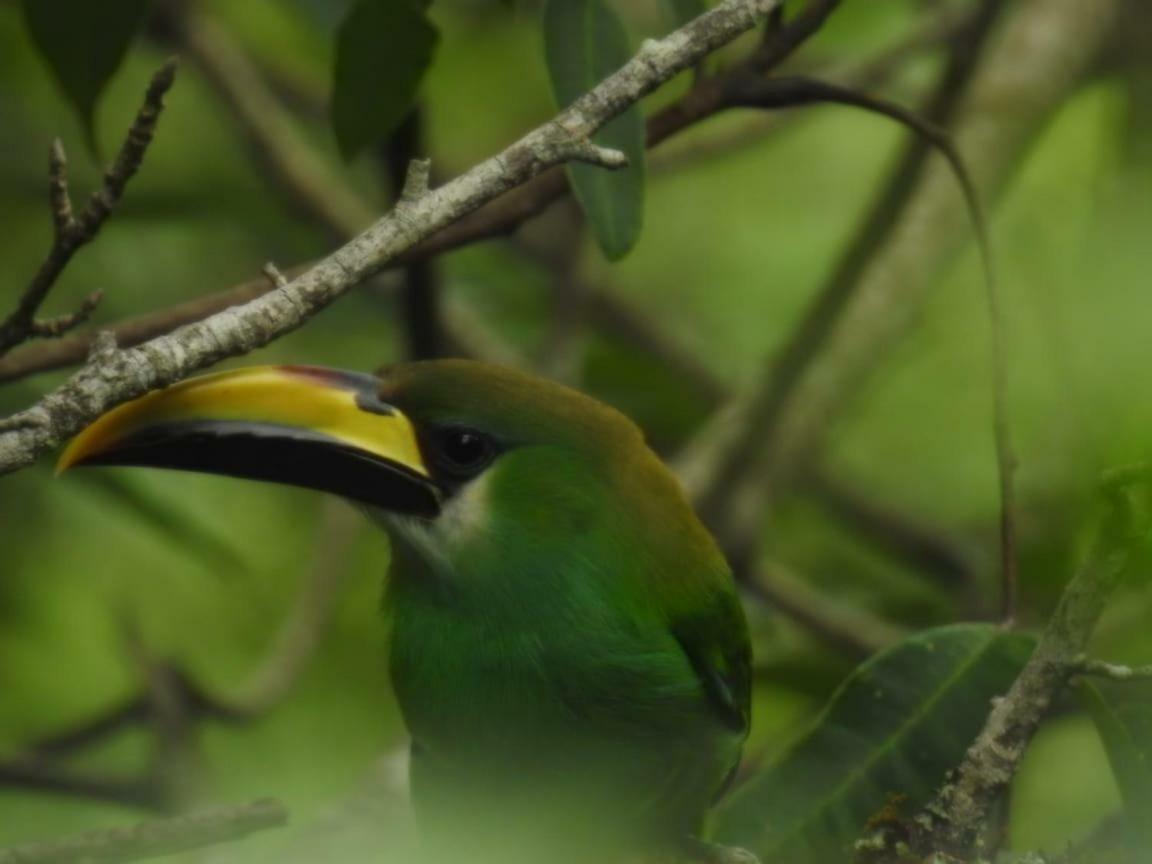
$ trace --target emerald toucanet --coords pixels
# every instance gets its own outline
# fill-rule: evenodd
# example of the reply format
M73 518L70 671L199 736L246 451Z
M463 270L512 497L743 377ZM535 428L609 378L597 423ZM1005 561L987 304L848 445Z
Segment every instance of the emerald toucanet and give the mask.
M749 638L728 566L674 479L626 416L576 391L522 373L470 361L443 360L396 365L375 376L308 367L255 367L194 378L113 409L76 438L61 458L60 469L81 465L133 465L175 468L287 483L335 493L362 504L391 531L394 563L386 594L391 623L391 680L412 739L411 779L415 806L432 848L451 861L590 861L675 860L735 770L749 723Z

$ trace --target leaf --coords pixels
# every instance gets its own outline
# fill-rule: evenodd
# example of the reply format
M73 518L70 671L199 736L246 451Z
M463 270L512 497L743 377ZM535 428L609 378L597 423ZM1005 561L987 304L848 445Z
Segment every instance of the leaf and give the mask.
M637 241L642 224L644 191L646 134L644 120L639 105L633 105L601 128L592 138L597 144L622 151L628 159L628 167L613 171L587 164L571 164L568 169L575 196L580 204L602 251L610 261L625 257ZM600 0L546 0L543 19L545 51L554 96L560 107L566 107L624 64L632 56L627 35L618 17Z
M1147 818L1152 811L1152 681L1133 680L1124 682L1081 682L1078 692L1094 722L1106 752L1125 806L1125 819L1132 839L1137 847L1144 850L1152 850L1152 826Z
M897 795L911 812L924 804L950 770L957 765L983 725L992 698L1008 689L1034 647L1033 637L982 624L962 624L930 630L907 639L870 659L845 679L811 730L775 764L751 780L717 811L714 834L719 842L749 848L767 862L826 864L849 860L852 843L863 833L867 822Z
M151 0L23 0L23 13L32 38L68 100L75 108L91 148L95 151L95 107L105 87L120 66L135 35L146 15Z
M432 60L439 35L416 0L357 0L338 28L332 106L332 123L339 147L345 159L350 159L371 145L383 140L398 126L414 105L419 86Z
M678 27L692 20L707 10L706 0L663 0L674 25Z

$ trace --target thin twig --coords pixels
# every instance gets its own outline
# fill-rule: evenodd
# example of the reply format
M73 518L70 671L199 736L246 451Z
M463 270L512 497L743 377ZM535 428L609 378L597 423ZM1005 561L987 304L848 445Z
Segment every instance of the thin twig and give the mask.
M746 544L768 494L763 480L777 448L783 414L835 330L877 252L895 231L901 216L913 199L936 137L917 135L910 141L885 186L832 273L780 351L772 359L759 380L729 415L738 417L733 434L718 437L716 446L696 447L694 476L704 478L702 484L693 490L701 513L732 551ZM946 126L956 113L970 76L975 72L976 47L984 42L1003 0L985 0L960 42L964 47L955 51L924 113L935 125ZM742 89L757 85L747 79L734 87L732 97L740 101Z
M848 105L885 116L909 128L944 156L956 177L971 216L980 257L990 319L993 391L993 429L1000 503L999 530L1001 589L1000 619L1007 624L1014 622L1018 601L1018 568L1014 472L1016 464L1009 423L1007 339L991 239L984 211L966 165L948 134L930 121L895 103L827 82L798 78L735 79L730 86L733 104L763 108L783 108L824 103ZM970 40L980 41L989 31L1004 2L992 0L984 3L959 51L969 71L974 69L976 53ZM776 406L783 406L789 389L804 375L800 366L790 376L783 378ZM945 77L945 91L959 93L956 83L965 77L954 73ZM780 367L787 371L786 358L795 356L785 351ZM717 505L705 499L703 508ZM764 422L771 425L775 411ZM835 322L835 316L824 326L831 327Z
M808 77L831 82L858 92L876 92L896 79L910 61L953 41L966 23L969 16L960 14L954 5L941 10L933 9L931 13L923 16L908 32L902 34L870 55L823 63L806 71ZM759 143L770 133L775 133L809 114L803 113L762 113L737 126L723 129L707 137L697 136L683 147L670 146L657 153L650 162L653 172L663 172L692 167L726 157Z
M102 187L91 196L84 209L78 214L74 214L66 173L66 157L60 140L54 141L50 150L49 199L54 229L54 239L48 254L22 295L17 307L0 325L0 355L29 338L59 336L86 320L100 300L99 293L90 294L73 314L38 322L36 314L77 250L95 238L141 164L152 141L166 95L175 80L176 62L170 59L153 75L142 104L112 165L105 173Z
M803 474L803 482L808 492L836 518L859 532L861 536L932 577L937 583L953 589L974 587L975 575L973 564L958 543L919 517L902 511L831 474L827 468L816 464Z
M804 581L794 576L780 563L758 566L751 575L738 581L753 595L763 600L774 610L779 611L824 642L855 658L865 658L908 635L903 628L867 611L845 605L808 586Z
M140 823L133 826L91 831L68 838L31 843L0 850L0 864L116 864L162 857L238 840L256 832L283 826L288 822L288 812L281 803L273 799L259 799L248 803Z
M1131 666L1096 660L1085 657L1075 659L1070 665L1070 670L1075 674L1105 678L1113 681L1124 682L1152 678L1152 665L1136 666Z
M819 31L840 5L841 0L810 0L801 12L788 25L774 28L768 32L766 39L752 59L751 71L759 74L763 74L773 69L790 56L799 47Z

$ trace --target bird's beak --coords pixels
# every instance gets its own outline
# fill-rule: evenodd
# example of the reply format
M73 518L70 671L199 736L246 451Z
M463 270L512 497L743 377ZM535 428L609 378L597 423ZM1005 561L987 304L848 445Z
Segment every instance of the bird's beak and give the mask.
M378 397L380 381L370 375L303 366L262 366L192 378L120 406L102 416L71 442L58 463L57 472L88 465L126 465L171 468L283 483L330 492L394 512L430 518L439 512L440 495L422 456L415 428L404 414Z

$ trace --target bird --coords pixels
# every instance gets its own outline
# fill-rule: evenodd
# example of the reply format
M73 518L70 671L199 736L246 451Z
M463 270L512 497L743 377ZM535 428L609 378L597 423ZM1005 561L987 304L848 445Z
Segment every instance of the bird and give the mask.
M114 408L76 436L59 459L58 470L101 465L171 468L283 483L333 493L355 502L390 533L393 552L385 592L391 683L410 737L410 785L429 860L568 864L755 860L749 855L702 841L708 811L732 782L750 723L750 644L747 624L728 564L674 477L626 415L575 389L527 373L471 360L442 359L397 363L374 374L292 365L246 367L190 378Z

